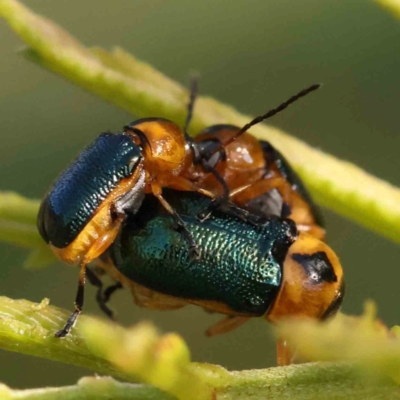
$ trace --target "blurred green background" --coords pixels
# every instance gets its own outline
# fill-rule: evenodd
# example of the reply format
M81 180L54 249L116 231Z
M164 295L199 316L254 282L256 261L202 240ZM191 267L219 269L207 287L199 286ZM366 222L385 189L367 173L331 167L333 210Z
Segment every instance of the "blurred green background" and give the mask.
M325 151L352 162L400 187L399 159L400 47L400 22L370 1L273 0L204 0L200 1L166 0L85 0L30 0L27 4L34 10L56 21L88 45L121 46L186 85L189 72L195 70L201 74L201 92L219 99L248 114L257 114L272 107L312 82L324 82L324 88L273 119L271 123ZM95 98L82 90L26 61L15 53L22 43L0 19L0 190L13 190L30 197L41 197L55 177L82 148L102 131L119 129L135 117ZM378 303L380 317L389 325L400 323L400 247L324 209L328 231L328 241L340 257L346 272L347 291L343 309L347 313L360 313L365 299L372 298ZM173 313L142 310L133 305L129 293L120 292L114 298L113 304L123 325L145 319L154 321L162 331L178 331L189 344L194 361L217 363L231 369L260 368L275 364L274 340L268 326L262 319L252 321L232 333L209 340L202 332L220 317L191 306ZM59 264L41 271L26 271L21 266L27 254L24 250L0 244L0 295L37 301L49 296L53 304L71 309L75 293L78 270ZM0 380L14 387L32 387L72 383L90 371L7 352L0 352ZM93 300L94 289L89 288L85 313L100 314Z

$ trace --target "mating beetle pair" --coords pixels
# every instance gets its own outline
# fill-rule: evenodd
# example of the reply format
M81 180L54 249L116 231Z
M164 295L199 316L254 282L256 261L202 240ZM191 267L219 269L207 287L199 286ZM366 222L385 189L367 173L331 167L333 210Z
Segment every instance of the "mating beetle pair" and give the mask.
M278 107L255 119L240 129L229 125L219 125L208 128L192 139L186 134L192 113L195 95L194 84L187 119L183 131L171 121L159 118L142 119L127 125L122 133L100 135L60 176L42 202L38 218L39 232L60 258L69 263L80 264L79 283L74 312L57 336L64 337L72 327L83 306L86 265L107 251L99 263L120 282L133 288L135 298L138 304L159 308L177 307L187 303L197 304L207 309L229 315L226 321L209 330L210 335L226 331L252 316L265 315L271 322L288 315L305 315L321 318L336 310L340 304L343 292L341 265L336 256L328 246L320 240L325 237L318 212L300 180L283 157L269 143L258 141L245 132L252 126L281 111L299 98L318 88L314 85L300 92ZM164 188L173 189L166 197ZM223 248L232 248L231 252L222 252Z

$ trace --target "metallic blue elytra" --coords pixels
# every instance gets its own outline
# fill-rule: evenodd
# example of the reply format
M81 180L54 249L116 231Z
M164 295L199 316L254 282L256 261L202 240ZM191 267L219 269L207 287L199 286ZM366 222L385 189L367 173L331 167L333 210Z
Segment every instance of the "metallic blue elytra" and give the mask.
M236 313L248 315L263 315L271 305L281 285L282 273L282 264L289 248L298 235L295 225L291 220L271 219L263 226L255 226L232 217L216 212L208 219L202 222L197 218L197 214L209 205L210 200L196 193L165 190L162 194L180 215L198 246L200 258L196 261L190 257L187 243L180 233L174 229L173 219L152 195L147 195L138 214L129 218L120 234L109 250L114 265L125 277L152 290L183 299L220 302Z
M132 175L141 158L140 148L134 144L128 136L124 134L103 133L98 138L82 151L78 157L59 177L55 182L42 202L39 212L37 223L39 231L44 240L58 248L63 248L69 245L77 236L86 225L96 211L98 207L118 184L123 179Z

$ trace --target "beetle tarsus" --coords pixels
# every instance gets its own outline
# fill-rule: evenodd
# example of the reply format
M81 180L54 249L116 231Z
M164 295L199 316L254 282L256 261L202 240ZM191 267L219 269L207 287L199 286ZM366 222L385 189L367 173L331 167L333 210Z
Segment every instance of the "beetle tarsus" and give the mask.
M199 250L197 244L193 244L195 245L190 246L189 251L189 258L192 260L196 261L200 260L200 255Z
M68 335L75 324L77 319L80 314L82 310L76 309L70 316L67 321L64 327L59 331L55 333L55 337L59 338L63 338L67 336Z
M59 338L63 338L68 335L71 330L75 324L79 316L82 311L84 303L84 293L86 273L86 263L83 262L80 267L77 292L75 300L75 311L71 314L63 328L54 335Z

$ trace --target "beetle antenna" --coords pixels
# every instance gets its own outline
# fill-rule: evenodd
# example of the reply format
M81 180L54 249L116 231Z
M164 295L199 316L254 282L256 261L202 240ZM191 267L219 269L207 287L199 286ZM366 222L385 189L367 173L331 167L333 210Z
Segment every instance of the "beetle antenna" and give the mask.
M183 129L186 141L190 137L188 133L188 128L193 116L193 114L194 106L198 91L198 75L193 73L192 73L190 77L190 93L189 102L187 106L187 113L186 120L184 125L184 129Z
M287 107L301 98L316 90L322 86L321 84L314 84L309 87L302 90L298 93L279 105L279 106L275 108L270 110L266 113L262 115L255 118L248 123L244 125L241 129L236 132L235 135L230 138L221 144L221 147L224 147L235 141L236 139L253 126L279 113L287 108ZM211 155L220 150L220 148L216 147Z

